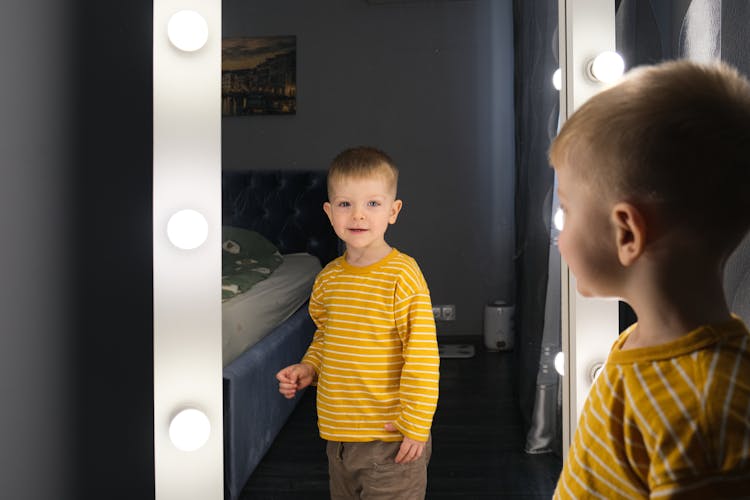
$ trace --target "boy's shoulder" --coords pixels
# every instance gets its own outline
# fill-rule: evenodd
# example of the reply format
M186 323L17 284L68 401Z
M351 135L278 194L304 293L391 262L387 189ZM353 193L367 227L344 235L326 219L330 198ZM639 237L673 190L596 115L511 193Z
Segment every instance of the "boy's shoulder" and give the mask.
M418 266L416 259L405 253L401 251L394 248L394 260L400 261L407 265L414 266Z
M328 278L340 272L343 268L344 256L340 256L327 263L318 273L316 280L320 280Z
M635 323L623 331L613 344L607 362L625 367L627 371L637 365L650 366L656 363L664 363L669 364L681 359L691 363L714 363L713 359L716 354L731 356L739 350L747 350L750 354L750 332L740 317L734 316L729 320L721 323L700 326L677 339L666 343L652 346L627 349L623 347L639 323Z
M415 275L422 276L422 272L420 267L416 260L416 259L405 253L394 249L394 256L389 260L389 264L403 272L405 272L411 275Z

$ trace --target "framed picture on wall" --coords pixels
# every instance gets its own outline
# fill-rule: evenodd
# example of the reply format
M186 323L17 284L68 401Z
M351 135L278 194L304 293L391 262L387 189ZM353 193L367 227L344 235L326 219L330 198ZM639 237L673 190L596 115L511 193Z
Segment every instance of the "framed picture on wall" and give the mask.
M222 114L226 116L277 115L296 114L296 36L269 36L265 37L232 37L222 39Z

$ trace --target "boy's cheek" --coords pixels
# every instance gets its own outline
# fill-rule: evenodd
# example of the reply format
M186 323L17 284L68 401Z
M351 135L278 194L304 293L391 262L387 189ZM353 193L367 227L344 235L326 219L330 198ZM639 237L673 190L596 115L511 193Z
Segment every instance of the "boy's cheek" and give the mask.
M560 253L563 259L567 262L567 258L566 258L568 247L567 242L567 238L564 232L561 232L558 237L557 245Z

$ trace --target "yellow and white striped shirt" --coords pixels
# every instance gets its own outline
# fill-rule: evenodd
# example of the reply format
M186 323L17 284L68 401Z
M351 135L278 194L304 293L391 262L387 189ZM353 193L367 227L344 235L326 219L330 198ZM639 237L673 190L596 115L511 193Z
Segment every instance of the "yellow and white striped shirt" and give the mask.
M317 327L313 340L302 361L313 366L318 374L317 405L319 431L323 439L342 442L401 441L403 435L419 441L427 441L438 399L439 373L439 358L435 326L427 284L415 260L393 248L384 259L370 266L356 267L349 265L343 256L328 264L319 274L314 284L309 307L310 314ZM400 432L388 432L383 427L391 421Z
M741 320L735 318L726 323L701 327L672 342L654 347L620 350L635 324L624 332L616 342L586 401L554 498L599 498L603 499L672 498L716 499L721 498L750 498L750 334Z

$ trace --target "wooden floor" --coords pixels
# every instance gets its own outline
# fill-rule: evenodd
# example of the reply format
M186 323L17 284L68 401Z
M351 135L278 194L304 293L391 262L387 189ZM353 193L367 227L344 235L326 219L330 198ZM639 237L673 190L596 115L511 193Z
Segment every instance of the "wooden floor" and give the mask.
M529 455L524 452L525 435L513 388L512 352L488 352L476 341L476 355L469 359L441 359L440 398L433 425L433 454L428 469L428 500L458 499L550 499L561 468L561 458L555 454ZM325 443L317 434L315 411L314 390L308 390L242 492L241 500L328 500L328 479Z

